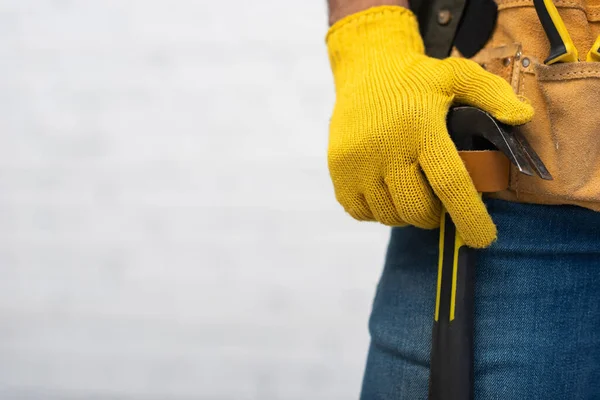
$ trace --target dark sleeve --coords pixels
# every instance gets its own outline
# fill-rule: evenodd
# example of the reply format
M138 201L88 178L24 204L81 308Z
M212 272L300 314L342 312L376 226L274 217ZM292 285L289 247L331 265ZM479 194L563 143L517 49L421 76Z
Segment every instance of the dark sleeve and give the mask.
M466 0L410 0L410 8L417 17L420 29L426 48L426 53L430 56L438 58L445 58L450 54L454 38L466 4Z

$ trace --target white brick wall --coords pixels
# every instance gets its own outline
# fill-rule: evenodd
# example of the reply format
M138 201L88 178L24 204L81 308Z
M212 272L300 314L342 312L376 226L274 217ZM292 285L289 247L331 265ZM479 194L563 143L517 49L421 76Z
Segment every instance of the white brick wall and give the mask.
M387 228L352 221L335 202L326 168L327 125L334 95L325 48L326 0L300 2L228 0L2 0L0 10L0 399L136 399L145 400L346 399L357 398L368 341L367 319L388 236Z

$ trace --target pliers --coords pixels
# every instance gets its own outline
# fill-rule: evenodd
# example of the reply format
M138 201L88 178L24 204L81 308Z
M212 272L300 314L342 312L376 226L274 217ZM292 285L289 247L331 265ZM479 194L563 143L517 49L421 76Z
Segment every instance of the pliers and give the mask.
M536 12L548 39L550 43L550 53L544 63L548 65L564 62L579 62L579 57L578 52L555 5L552 0L533 0ZM600 35L592 47L587 54L586 59L587 62L596 62L600 61Z

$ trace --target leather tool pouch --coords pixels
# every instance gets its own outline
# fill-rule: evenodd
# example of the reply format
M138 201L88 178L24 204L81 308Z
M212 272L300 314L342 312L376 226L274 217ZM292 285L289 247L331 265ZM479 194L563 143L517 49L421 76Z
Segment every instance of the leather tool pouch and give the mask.
M549 53L549 45L531 0L496 0L498 7L498 19L496 29L486 47L472 58L489 71L500 76L510 83L516 93L529 99L537 113L532 121L521 128L522 132L539 155L554 178L551 182L521 174L511 167L509 189L493 195L507 200L532 203L551 204L573 204L600 211L600 111L600 63L585 62L544 65L543 61ZM600 31L600 5L591 5L582 0L569 1L553 0L556 5L579 52L580 59L585 60L586 55ZM455 49L453 56L460 56Z

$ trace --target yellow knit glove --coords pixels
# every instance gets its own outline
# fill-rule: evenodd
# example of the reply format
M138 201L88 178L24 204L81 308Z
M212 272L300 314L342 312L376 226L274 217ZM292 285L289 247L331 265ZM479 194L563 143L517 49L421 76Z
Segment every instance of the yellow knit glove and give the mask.
M467 246L481 248L490 245L496 239L496 228L473 184L447 131L445 115L453 102L475 106L487 111L500 121L510 124L523 124L533 118L533 107L518 98L506 81L486 71L473 61L456 58L441 60L426 56L415 16L406 8L382 5L344 18L333 25L327 35L327 43L336 91L336 102L331 120L328 155L329 169L338 201L353 218L360 220L374 220L390 226L412 225L428 229L439 227L442 202L448 211Z

